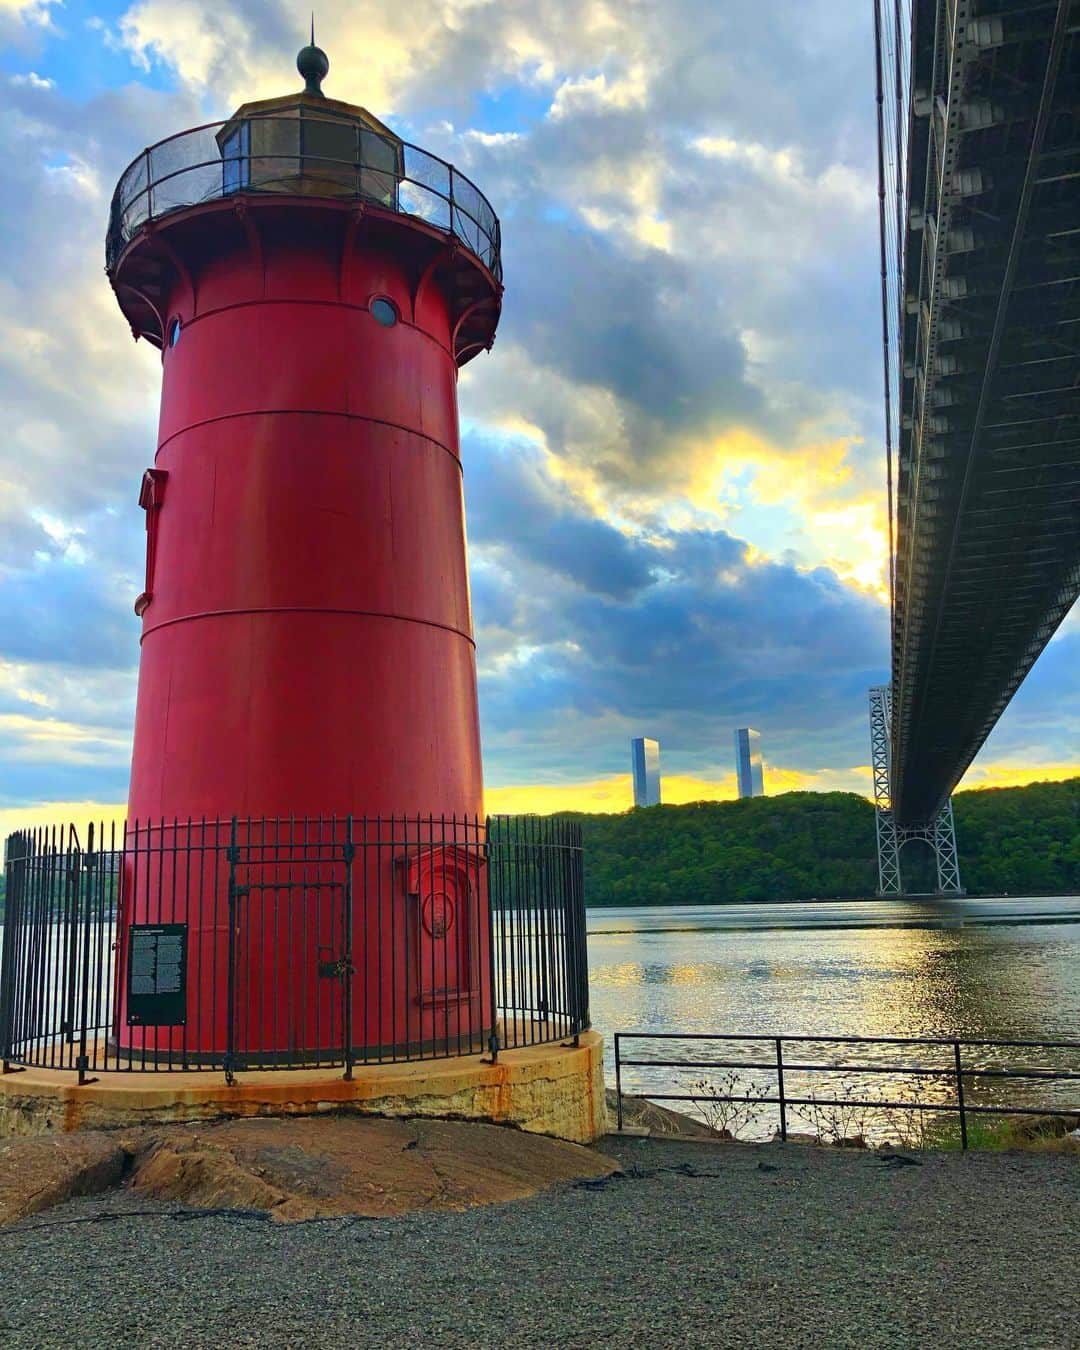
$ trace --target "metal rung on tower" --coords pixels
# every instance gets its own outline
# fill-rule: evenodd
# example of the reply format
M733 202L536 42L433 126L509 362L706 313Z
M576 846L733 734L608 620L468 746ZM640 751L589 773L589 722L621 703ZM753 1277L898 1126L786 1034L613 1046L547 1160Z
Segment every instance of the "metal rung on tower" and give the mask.
M902 848L914 839L927 842L934 853L937 877L937 894L962 895L951 796L932 821L920 826L898 826L892 810L890 769L892 693L891 686L874 686L869 692L871 747L879 879L878 896L896 896L904 894L900 856Z

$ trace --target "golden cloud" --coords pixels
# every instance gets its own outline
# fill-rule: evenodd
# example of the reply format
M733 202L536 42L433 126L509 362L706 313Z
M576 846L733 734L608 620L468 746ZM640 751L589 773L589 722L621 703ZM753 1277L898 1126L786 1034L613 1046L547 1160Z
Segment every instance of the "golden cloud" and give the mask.
M408 85L455 50L472 24L485 38L476 44L477 69L462 72L460 78L481 83L508 75L532 84L557 88L569 65L581 70L597 65L614 46L632 36L632 27L620 10L588 0L572 0L546 7L498 6L470 0L417 0L406 6L389 7L374 0L323 0L317 11L316 39L332 60L327 94L352 101L354 95L379 116L392 115ZM305 39L303 11L296 12L295 48L284 52L266 39L266 30L249 16L208 0L138 0L121 19L122 40L137 60L163 59L175 68L182 82L201 92L209 85L231 103L279 95L296 85L291 58ZM641 78L634 68L623 80L594 87L587 81L562 89L563 105L577 98L621 106L633 101Z
M0 0L0 14L6 14L18 17L24 23L42 26L49 26L49 10L51 6L58 4L62 0Z
M1059 782L1080 776L1080 758L1069 762L1036 765L1001 762L985 764L978 763L968 770L957 790L974 791L983 789L1026 786L1039 782Z
M778 508L794 516L801 539L797 550L809 566L827 566L843 579L887 600L888 521L884 495L877 483L866 484L851 456L862 440L853 436L811 440L788 447L779 447L746 428L735 428L696 448L686 460L693 468L686 496L693 507L702 512L714 511L723 519L731 518L733 502L742 497L746 505ZM739 521L741 531L753 534L753 520Z
M77 802L43 802L16 808L0 810L0 840L13 832L21 830L74 826L79 840L85 848L88 838L88 828L93 823L96 834L100 826L104 828L106 841L110 840L112 826L117 828L117 841L119 841L119 830L126 818L126 808L123 804L81 801Z
M594 813L613 813L629 810L634 802L630 775L615 775L577 783L518 785L486 788L485 809L491 814L550 813L566 811ZM822 770L807 772L765 764L765 783L767 795L803 790L829 791L844 790L868 795L872 783L869 764L844 770ZM662 802L671 805L707 801L728 801L738 798L736 775L732 772L719 778L707 778L684 774L665 774L662 779Z
M33 752L47 751L60 759L67 755L78 756L97 749L125 752L129 745L129 738L122 733L50 718L37 718L19 713L0 714L0 733L15 739L27 750Z
M611 390L575 385L550 371L536 372L521 349L504 349L501 360L510 365L517 397L513 406L501 404L499 391L486 385L478 391L482 419L505 434L527 438L543 453L543 474L572 493L595 516L622 532L650 539L662 530L727 529L747 540L747 564L769 562L791 547L803 568L828 567L842 580L884 601L888 598L888 520L883 486L854 458L861 438L846 435L823 440L810 423L794 446L781 446L742 426L715 435L672 437L662 457L663 481L658 480L659 463L635 464L625 456L630 430ZM541 427L541 406L561 408L563 448L556 452Z

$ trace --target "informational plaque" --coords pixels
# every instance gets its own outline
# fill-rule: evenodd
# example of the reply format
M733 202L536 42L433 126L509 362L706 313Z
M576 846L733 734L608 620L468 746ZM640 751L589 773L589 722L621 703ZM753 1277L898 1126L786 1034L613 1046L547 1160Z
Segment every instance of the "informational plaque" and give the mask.
M186 1023L186 975L188 926L184 923L133 924L129 931L127 998L127 1025L132 1026L180 1026Z

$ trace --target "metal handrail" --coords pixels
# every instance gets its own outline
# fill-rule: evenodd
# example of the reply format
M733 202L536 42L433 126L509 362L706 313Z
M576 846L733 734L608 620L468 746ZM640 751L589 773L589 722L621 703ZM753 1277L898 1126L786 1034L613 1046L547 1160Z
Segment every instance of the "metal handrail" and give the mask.
M208 123L168 136L141 151L124 170L113 193L106 245L106 266L111 269L137 230L148 222L209 201L226 199L243 194L275 191L253 184L226 186L225 167L247 165L249 180L251 166L263 162L296 165L293 176L303 176L306 164L357 174L356 192L324 194L335 200L369 200L372 195L361 190L360 177L365 171L394 182L394 205L386 207L397 214L432 223L423 213L402 209L399 189L404 184L447 205L448 221L434 224L458 240L501 281L501 228L489 200L465 174L438 156L411 143L379 136L369 128L332 117L309 116L306 112L303 118L255 116ZM315 153L264 152L223 155L218 147L211 158L200 153L190 162L156 175L153 163L155 152L240 124L261 127L282 125L295 132L314 125L355 131L356 155L348 160ZM208 192L203 185L180 200L171 200L164 210L154 210L153 193L167 183L210 169L222 169L221 181ZM383 145L392 145L399 170L365 160L363 134L377 136ZM419 157L425 167L443 171L446 189L406 171L408 158ZM133 208L145 198L146 209L133 226L126 220ZM467 221L477 233L471 242L454 227ZM130 192L126 190L133 175L138 185Z
M934 1045L953 1047L955 1038L913 1037L883 1037L852 1035L829 1036L817 1034L785 1034L780 1038L786 1043L861 1044ZM747 1034L733 1033L692 1033L651 1031L647 1032L624 1032L614 1033L623 1039L673 1039L683 1041L703 1040L710 1041L773 1043L777 1036L766 1033ZM964 1038L960 1044L970 1047L1016 1047L1064 1049L1080 1049L1080 1041L1064 1041L980 1039Z
M1018 1039L976 1039L798 1034L777 1036L765 1034L653 1032L614 1032L617 1126L624 1128L623 1068L739 1069L776 1074L776 1095L705 1092L647 1092L649 1101L714 1102L779 1106L780 1139L787 1140L789 1107L843 1107L959 1114L962 1149L968 1149L968 1115L1080 1116L1080 1102L1074 1107L973 1104L965 1100L965 1079L1024 1079L1038 1081L1080 1081L1080 1072L1028 1066L1017 1068L990 1068L964 1063L964 1049L1028 1049L1080 1051L1080 1041L1041 1041ZM955 1083L955 1100L943 1102L795 1096L785 1090L785 1073L829 1074L890 1074L894 1076L945 1079ZM951 1050L951 1063L943 1065L801 1062L785 1060L784 1044L933 1046ZM623 1054L624 1041L709 1042L772 1045L775 1055L768 1060L630 1058Z

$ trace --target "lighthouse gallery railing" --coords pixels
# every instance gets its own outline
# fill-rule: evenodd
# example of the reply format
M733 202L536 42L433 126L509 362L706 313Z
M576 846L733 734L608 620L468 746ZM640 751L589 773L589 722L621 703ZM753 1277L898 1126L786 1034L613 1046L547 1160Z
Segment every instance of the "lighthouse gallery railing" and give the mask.
M112 199L105 260L111 270L126 246L146 223L184 209L243 192L314 195L367 202L402 215L414 217L456 237L501 281L500 223L485 195L451 164L414 145L384 137L363 126L306 115L302 117L258 117L207 124L170 137L144 150L121 175ZM303 135L324 128L333 145L305 147ZM236 128L255 127L260 134L253 145L251 137L236 136ZM261 147L273 142L271 152L260 153Z
M580 825L568 821L522 817L418 817L198 820L100 827L81 835L70 827L19 832L7 838L0 988L0 1047L5 1071L30 1066L76 1071L81 1082L98 1071L165 1071L342 1066L348 1077L354 1064L479 1054L574 1038L590 1025Z

